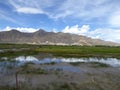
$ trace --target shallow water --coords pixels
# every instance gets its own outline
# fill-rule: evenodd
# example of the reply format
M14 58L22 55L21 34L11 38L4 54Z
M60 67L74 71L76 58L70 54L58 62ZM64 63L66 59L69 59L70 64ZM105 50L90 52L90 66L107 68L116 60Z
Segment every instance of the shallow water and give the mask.
M0 60L0 73L8 73L10 71L12 73L16 72L13 70L13 69L17 67L21 67L23 65L27 63L31 63L39 65L42 64L42 65L47 64L51 64L51 66L47 67L45 67L45 69L50 70L61 70L65 71L78 72L80 71L80 69L73 66L66 66L68 65L64 66L52 66L51 62L52 63L57 63L55 64L64 63L70 63L79 62L83 63L82 62L86 63L95 62L106 64L113 67L117 67L120 68L120 60L116 58L59 58L61 57L55 58L56 57L50 58L44 58L40 59L42 58L37 58L33 56L21 56L11 59L7 57L1 57Z
M43 64L55 62L55 63L59 63L63 62L66 63L79 62L83 62L87 63L92 62L97 62L107 64L114 67L120 67L120 60L116 58L47 58L39 59L32 56L25 56L27 57L23 56L20 56L13 59L17 61L22 64L23 64L27 62L31 62L37 64Z
M43 69L48 70L51 71L49 70L61 71L65 71L76 72L80 72L80 69L76 67L70 66L50 66L46 67Z
M120 67L120 60L116 58L69 58L67 59L62 59L62 62L83 62L87 63L92 62L96 62L105 64L109 65L113 67Z
M4 51L5 50L0 50L0 53L3 53Z

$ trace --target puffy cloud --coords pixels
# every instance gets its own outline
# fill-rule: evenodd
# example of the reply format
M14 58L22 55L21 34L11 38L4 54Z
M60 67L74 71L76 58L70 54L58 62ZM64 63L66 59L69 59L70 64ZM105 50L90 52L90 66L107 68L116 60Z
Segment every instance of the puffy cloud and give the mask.
M88 35L94 38L99 38L104 40L109 41L119 42L120 44L120 29L116 29L104 28L101 28L94 30L88 33L91 33Z
M55 28L53 28L52 32L57 33L58 33L57 29Z
M66 25L65 29L62 30L62 32L67 33L77 34L82 35L86 35L88 32L90 28L89 29L89 25L84 25L81 27L80 27L78 25L72 26L71 27L67 26Z
M90 26L88 25L84 25L81 27L77 25L73 26L69 27L71 26L67 26L61 31L65 33L70 33L74 34L83 35L94 38L98 39L107 40L105 41L110 41L119 42L120 44L120 29L115 29L103 28L99 28L94 30L90 30Z
M39 29L30 28L26 28L18 27L16 28L7 26L7 27L1 30L2 31L11 31L9 30L15 29L21 32L29 32L29 33L37 31Z

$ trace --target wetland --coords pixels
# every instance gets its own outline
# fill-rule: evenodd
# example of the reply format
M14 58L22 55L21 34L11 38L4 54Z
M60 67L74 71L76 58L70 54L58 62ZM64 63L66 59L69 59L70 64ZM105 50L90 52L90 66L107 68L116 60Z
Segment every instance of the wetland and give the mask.
M0 90L120 90L120 47L116 47L96 46L91 47L85 46L61 46L33 45L5 44L1 44L0 47ZM16 80L17 77L17 82Z

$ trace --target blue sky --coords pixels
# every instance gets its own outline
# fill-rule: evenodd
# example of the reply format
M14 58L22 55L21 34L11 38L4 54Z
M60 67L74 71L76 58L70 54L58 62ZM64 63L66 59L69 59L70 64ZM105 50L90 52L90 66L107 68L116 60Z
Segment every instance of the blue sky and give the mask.
M46 30L47 31L52 31L56 32L60 31L66 33L71 33L81 35L83 35L94 38L99 38L107 41L111 41L120 42L120 0L0 0L0 31L8 31L12 29L13 28L23 32L32 32L36 31L41 28Z

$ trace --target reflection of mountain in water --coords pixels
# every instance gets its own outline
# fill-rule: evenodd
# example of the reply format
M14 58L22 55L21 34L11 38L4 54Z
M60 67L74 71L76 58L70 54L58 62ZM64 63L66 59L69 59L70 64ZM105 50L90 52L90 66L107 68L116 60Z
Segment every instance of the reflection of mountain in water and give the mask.
M82 62L86 63L84 64L94 62L106 64L113 67L120 67L120 60L115 58L98 58L100 59L96 58L53 58L55 57L51 58L53 57L49 58L38 58L31 56L20 56L12 59L7 58L9 57L4 57L0 58L0 73L2 74L6 74L8 75L16 72L15 68L20 67L26 64L27 63L31 63L35 65L36 64L41 66L44 65L48 64L46 65L48 66L46 66L42 69L49 70L62 70L76 72L80 71L78 67L71 66L69 63ZM61 65L60 63L68 63L64 65L65 64Z
M100 59L96 58L53 58L55 57L51 58L44 58L40 59L32 56L21 56L17 57L11 60L8 59L10 58L4 57L1 58L2 61L0 62L0 66L10 66L8 65L15 66L19 66L29 62L31 62L35 64L45 64L53 62L58 63L64 63L79 62L83 62L87 63L92 62L97 62L107 64L114 67L119 67L120 65L120 60L115 58L98 58Z

